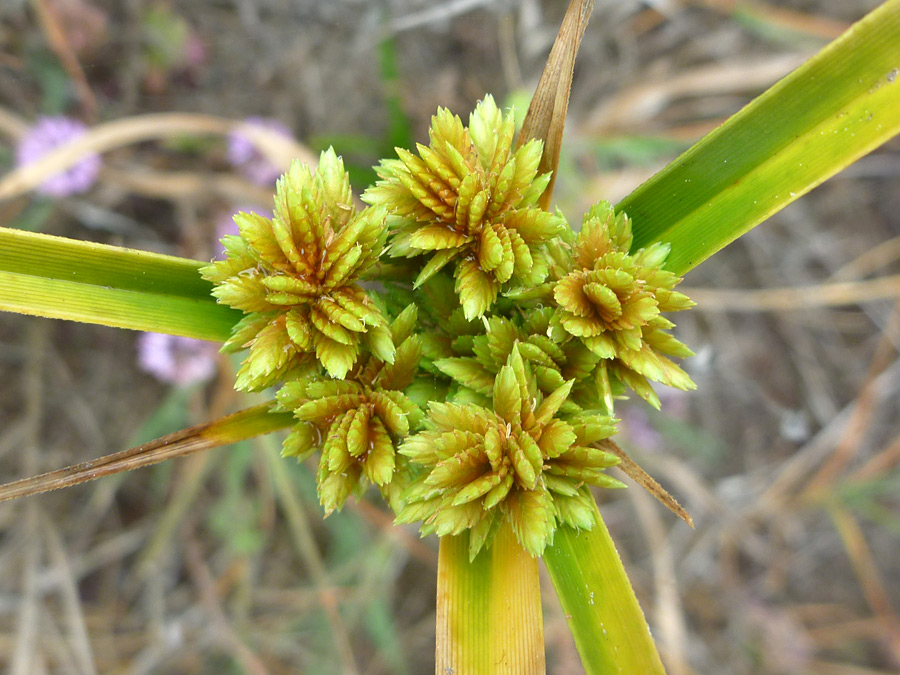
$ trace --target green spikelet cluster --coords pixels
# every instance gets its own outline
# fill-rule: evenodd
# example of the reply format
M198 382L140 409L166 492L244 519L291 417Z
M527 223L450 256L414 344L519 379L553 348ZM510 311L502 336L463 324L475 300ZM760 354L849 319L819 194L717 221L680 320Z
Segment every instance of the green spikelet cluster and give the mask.
M492 394L495 379L515 346L529 366L537 387L544 395L548 395L568 381L573 381L573 386L563 407L563 411L571 413L603 407L598 403L606 388L598 387L594 377L600 358L578 341L561 334L555 322L554 310L551 306L526 310L511 317L491 316L475 326L481 329L475 334L446 344L434 361L434 368L451 379L459 386L455 396L467 400L483 401Z
M686 296L672 289L681 281L678 276L661 268L669 252L669 245L658 243L630 254L632 238L631 223L625 214L616 214L609 202L600 202L588 211L575 241L572 254L565 264L566 274L552 286L553 298L558 306L557 319L567 333L577 338L600 359L609 376L627 386L658 407L660 402L647 381L651 380L682 389L693 389L695 385L684 371L668 357L688 357L694 353L668 332L675 325L662 314L687 309L695 304Z
M543 143L532 140L513 152L514 123L512 114L503 115L491 96L484 97L470 117L468 128L446 109L440 109L432 120L429 146L417 145L418 155L398 148L399 160L384 160L377 169L381 180L363 195L364 202L385 207L393 217L390 252L394 256L429 257L414 280L418 287L449 263L454 262L455 288L467 318L482 316L497 298L502 285L510 281L527 286L543 281L548 271L541 245L559 233L565 221L534 206L549 182L549 174L537 176Z
M408 466L396 452L396 443L416 427L421 416L420 409L401 391L413 381L421 354L421 339L412 333L416 318L416 307L410 304L391 325L392 340L397 346L394 363L388 364L371 354L352 380L306 378L287 383L277 392L281 409L292 410L299 423L285 440L282 454L303 460L321 446L321 455L317 477L319 499L327 514L342 507L349 496L369 483L378 487L392 506L399 506L399 488L408 481Z
M249 347L249 353L238 374L236 387L249 392L264 389L309 366L312 353L332 377L343 378L357 361L363 343L386 362L393 361L393 347L385 318L368 293L356 281L379 259L387 234L384 209L368 208L358 214L354 206L348 177L341 161L331 149L323 153L315 174L297 161L278 182L275 200L275 214L273 220L251 213L239 213L235 218L241 236L224 237L227 258L204 267L200 273L216 285L214 294L218 301L247 313L224 346L222 351L238 351Z
M658 407L650 380L688 390L694 383L672 359L692 353L669 333L674 324L663 314L689 308L693 303L675 289L679 277L662 269L669 249L660 243L632 253L631 221L603 201L590 209L578 234L561 218L535 206L550 178L537 173L542 143L531 140L515 150L513 120L488 96L476 107L467 125L443 108L433 117L429 144L380 163L378 183L363 195L370 206L357 213L343 164L331 149L324 153L315 172L296 163L278 183L274 219L243 213L235 217L241 235L223 239L228 257L202 269L219 301L246 312L223 350L249 350L236 378L239 390L255 391L279 384L278 409L292 412L297 423L284 441L283 454L303 461L318 451L317 489L326 514L342 508L348 498L372 486L387 500L400 522L422 521L422 534L469 534L471 556L490 544L494 533L507 521L524 549L540 556L560 525L588 529L595 525L590 487L623 487L604 471L620 461L609 439L615 433L614 400L630 389Z
M541 555L559 523L589 528L594 525L588 485L620 488L622 484L602 471L620 460L614 455L592 445L615 432L614 420L607 416L583 414L567 420L558 415L574 383L571 379L545 397L538 389L533 374L515 345L495 380L489 407L474 404L430 403L424 431L404 441L399 450L416 465L428 470L411 484L404 496L405 506L398 515L398 522L412 522L423 518L422 533L455 534L470 530L470 557L475 556L506 518L522 546L533 555Z

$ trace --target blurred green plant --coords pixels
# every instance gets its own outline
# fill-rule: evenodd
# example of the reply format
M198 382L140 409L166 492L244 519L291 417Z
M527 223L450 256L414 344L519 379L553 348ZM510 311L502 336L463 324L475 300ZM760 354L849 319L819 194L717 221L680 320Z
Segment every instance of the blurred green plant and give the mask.
M686 309L691 303L674 289L680 275L900 130L900 0L888 1L614 207L602 202L590 209L577 235L560 214L546 211L558 162L574 59L592 4L573 0L515 145L513 121L486 96L467 123L444 109L434 116L429 143L380 163L377 183L363 195L370 206L357 211L344 165L333 151L324 152L316 171L296 163L277 185L274 219L239 213L240 236L225 238L228 259L211 265L8 230L0 231L0 309L225 341L228 351L250 350L238 375L238 389L259 391L284 382L275 405L265 404L100 461L106 473L290 427L282 453L303 459L320 449L317 494L328 512L375 484L402 521L424 520L422 530L439 536L437 672L542 672L544 656L536 556L543 554L588 673L663 673L661 660L588 485L618 486L603 470L617 463L689 522L689 516L613 442L615 400L631 390L658 406L648 379L686 389L692 382L671 358L690 354L668 331L674 325L662 312ZM0 500L92 479L99 473L93 463L0 487ZM387 645L396 637L376 616L372 637ZM294 505L288 508L300 543L305 535ZM288 480L282 468L275 484Z
M67 74L57 58L52 53L42 50L34 50L28 54L27 67L39 85L42 97L40 108L42 113L46 115L57 115L63 113L71 102L73 90Z

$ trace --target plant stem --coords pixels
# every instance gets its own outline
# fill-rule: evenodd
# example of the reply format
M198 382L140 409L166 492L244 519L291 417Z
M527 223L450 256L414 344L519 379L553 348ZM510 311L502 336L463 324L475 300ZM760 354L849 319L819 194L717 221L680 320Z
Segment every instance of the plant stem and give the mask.
M468 534L442 537L440 544L437 589L436 675L457 674L545 673L545 662L538 562L521 547L508 524L504 524L488 549L484 550L470 563L468 551Z

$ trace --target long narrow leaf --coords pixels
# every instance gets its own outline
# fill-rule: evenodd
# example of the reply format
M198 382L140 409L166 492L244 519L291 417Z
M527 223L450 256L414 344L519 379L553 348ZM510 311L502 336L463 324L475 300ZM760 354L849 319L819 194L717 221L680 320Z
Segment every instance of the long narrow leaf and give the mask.
M763 94L616 205L633 219L635 249L659 240L672 243L672 251L666 266L677 274L687 271L806 192L900 132L900 0L890 0L861 20L812 59Z
M148 443L92 460L43 474L0 485L0 502L72 486L106 476L154 464L169 459L228 444L288 427L293 423L292 413L271 413L273 403L266 403L233 414L208 423L192 427L167 435Z
M228 338L231 328L241 316L240 312L217 304L211 294L212 286L200 277L198 270L203 263L191 260L5 228L0 228L0 310L141 330L153 331L210 340L223 341Z
M545 550L543 558L561 602L585 669L589 675L614 673L652 675L665 672L642 612L611 537L595 505L597 524L591 531L577 531L565 526L558 528L552 545Z
M473 561L469 560L468 534L441 537L438 563L436 673L465 673L475 675L530 673L538 674L545 672L543 629L538 562L519 545L509 525L504 525L495 537L491 547L481 551Z

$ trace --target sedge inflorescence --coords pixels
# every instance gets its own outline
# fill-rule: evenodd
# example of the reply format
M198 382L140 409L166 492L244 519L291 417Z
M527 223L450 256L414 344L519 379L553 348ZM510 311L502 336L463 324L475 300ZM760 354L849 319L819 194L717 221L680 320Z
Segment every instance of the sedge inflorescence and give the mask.
M401 522L422 521L422 534L456 535L468 532L470 556L488 546L499 527L507 522L526 551L540 556L559 526L589 529L595 525L590 487L623 487L604 471L620 461L608 439L615 433L614 400L632 391L658 406L651 381L687 390L694 384L674 360L691 352L669 333L674 324L664 314L689 308L692 302L674 289L680 278L662 268L669 248L661 242L633 252L630 220L603 201L589 210L578 233L561 217L536 206L550 177L538 172L543 144L535 139L514 145L514 122L489 96L477 105L467 124L443 108L433 117L429 143L380 163L377 183L363 194L364 210L356 209L344 165L331 149L323 154L315 172L297 163L278 181L273 218L242 212L235 217L241 234L224 238L227 257L203 269L219 301L246 312L223 350L249 350L236 379L239 390L256 391L279 385L278 407L292 411L298 422L284 442L283 455L305 459L319 450L317 481L320 501L329 514L371 484L380 490Z

